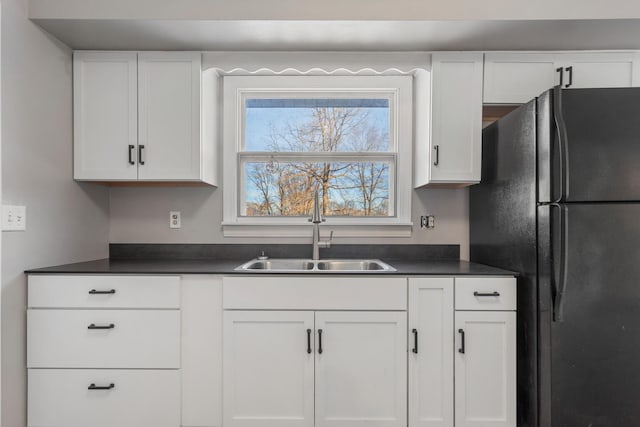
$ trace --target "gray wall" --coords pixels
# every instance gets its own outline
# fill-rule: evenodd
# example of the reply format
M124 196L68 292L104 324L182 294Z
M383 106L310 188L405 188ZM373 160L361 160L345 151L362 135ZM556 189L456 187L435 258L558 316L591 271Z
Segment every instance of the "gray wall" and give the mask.
M4 204L22 204L27 206L27 232L4 232L2 236L2 332L2 400L1 422L3 427L26 427L26 330L25 326L26 282L23 270L35 267L99 258L107 256L108 230L108 189L97 186L76 184L72 179L72 100L71 53L69 49L52 39L27 19L26 2L19 0L3 0L1 29L2 49L2 196Z
M254 239L224 238L220 224L222 220L222 190L204 187L177 187L171 188L149 187L144 188L128 187L113 187L110 194L110 242L115 243L250 243L258 241L262 243L311 242L311 229L309 229L309 238L291 239ZM412 209L413 232L411 238L394 238L346 239L335 236L334 243L435 244L461 244L461 258L468 259L468 193L466 189L452 190L420 189L413 192ZM436 216L436 229L429 231L419 230L419 219L421 214L431 214ZM182 215L182 229L169 229L169 214L170 210L180 210Z

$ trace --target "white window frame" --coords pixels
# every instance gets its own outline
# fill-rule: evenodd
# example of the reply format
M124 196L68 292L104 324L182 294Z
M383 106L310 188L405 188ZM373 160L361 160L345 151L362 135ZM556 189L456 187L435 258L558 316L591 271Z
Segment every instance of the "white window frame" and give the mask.
M411 157L413 141L413 79L411 75L377 76L254 76L223 76L223 224L224 235L239 237L287 237L308 236L310 232L307 219L303 217L253 217L241 216L242 180L239 173L241 157L246 161L251 159L251 151L241 154L244 128L244 100L247 94L255 95L263 92L272 98L276 93L283 97L290 97L300 93L309 94L353 93L356 97L370 96L387 97L390 93L390 113L394 119L390 123L390 147L394 147L396 151L366 153L362 156L374 160L387 160L395 155L395 165L389 169L394 178L393 187L389 189L389 198L394 197L394 216L384 217L328 217L322 228L335 231L336 237L407 237L411 235L411 192L412 188ZM332 152L331 157L341 156ZM278 153L284 157L288 154Z

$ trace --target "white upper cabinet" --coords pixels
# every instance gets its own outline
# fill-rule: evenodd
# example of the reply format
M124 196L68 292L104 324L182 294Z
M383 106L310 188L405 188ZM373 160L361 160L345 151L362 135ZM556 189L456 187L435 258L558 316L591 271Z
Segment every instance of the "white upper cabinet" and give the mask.
M456 53L436 53L432 55L432 91L431 114L431 133L430 148L425 156L416 157L414 165L415 175L415 187L428 186L437 186L458 187L480 182L481 154L482 103L483 67L483 53ZM422 150L415 149L418 154Z
M596 88L619 87L630 87L640 85L639 76L640 58L637 53L577 53L573 54L556 54L556 84L561 84L563 88ZM562 82L558 79L562 73Z
M74 147L75 179L101 181L131 181L202 182L215 185L215 160L213 131L206 131L206 137L201 137L201 129L207 129L215 117L205 118L208 126L201 126L203 100L216 94L202 94L201 52L142 52L136 53L88 52L75 52L74 57Z
M84 180L137 180L137 169L136 152L138 143L137 128L137 53L125 52L93 53L95 52L75 52L74 60L74 178Z
M553 86L560 85L564 88L587 88L630 87L640 85L640 55L635 52L609 52L577 53L548 52L544 53L486 53L485 58L484 95L483 101L487 104L517 104L527 102Z
M200 118L201 54L197 52L150 52L139 54L138 86L139 90L139 120L138 124L139 134L139 180L198 180L200 176Z
M554 85L555 75L554 54L520 53L486 53L485 57L484 80L484 103L507 104L525 103Z

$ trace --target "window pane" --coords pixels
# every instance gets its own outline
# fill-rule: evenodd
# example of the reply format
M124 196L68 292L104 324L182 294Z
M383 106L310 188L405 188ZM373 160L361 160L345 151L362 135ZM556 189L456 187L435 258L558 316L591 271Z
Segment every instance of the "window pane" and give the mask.
M265 162L249 162L244 165L245 199L243 216L310 216L313 205L313 195L316 189L320 190L321 199L327 201L323 211L326 216L371 216L385 217L392 216L393 209L389 198L390 178L390 162L369 162L334 162L330 163L298 162L283 163Z
M389 98L337 98L333 99L317 98L276 98L272 99L256 98L246 98L245 103L245 121L244 144L246 151L307 152L390 151L389 126L390 117Z

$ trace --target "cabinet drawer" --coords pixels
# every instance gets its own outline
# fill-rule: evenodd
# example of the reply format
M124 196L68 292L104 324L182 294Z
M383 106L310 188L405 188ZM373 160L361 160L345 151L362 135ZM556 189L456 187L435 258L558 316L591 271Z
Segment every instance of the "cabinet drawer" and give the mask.
M30 275L28 283L28 307L33 308L180 308L180 278L176 276L125 276L103 275Z
M395 277L312 277L253 276L249 277L236 276L223 278L223 309L246 309L313 310L407 310L407 279Z
M28 310L28 338L27 361L28 367L39 368L127 368L168 369L180 367L180 312L176 310L149 310L145 311L127 310ZM91 325L98 328L113 325L110 329L90 329Z
M176 427L180 425L180 388L179 371L175 370L67 370L29 369L28 374L28 427L37 427ZM92 383L99 387L114 384L111 390L87 390Z
M516 310L516 279L507 277L497 278L484 277L480 278L455 278L455 310Z

